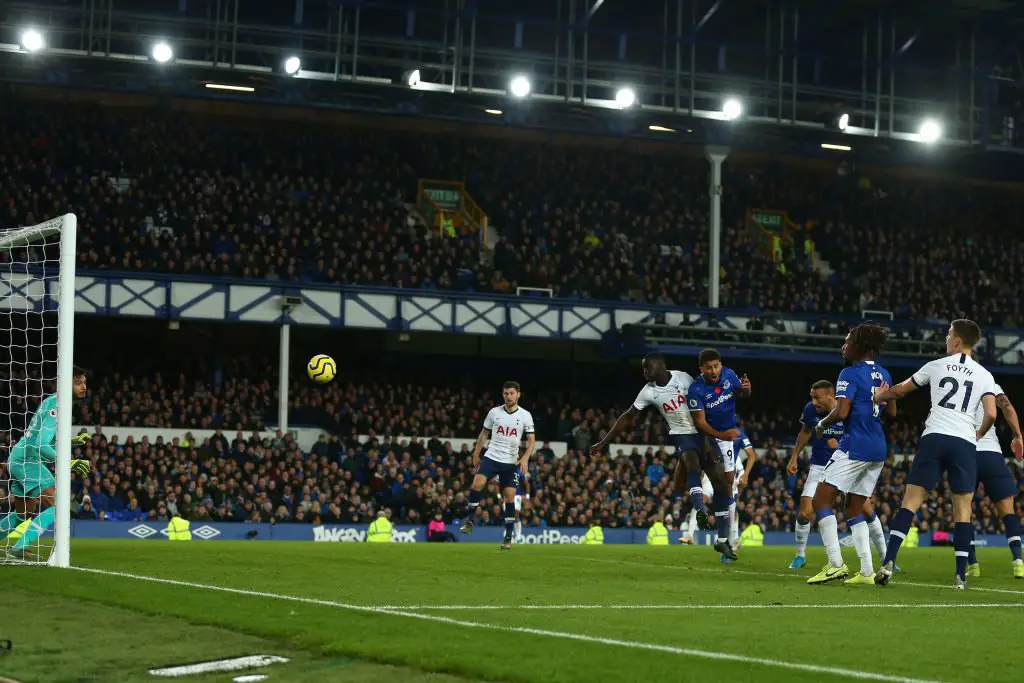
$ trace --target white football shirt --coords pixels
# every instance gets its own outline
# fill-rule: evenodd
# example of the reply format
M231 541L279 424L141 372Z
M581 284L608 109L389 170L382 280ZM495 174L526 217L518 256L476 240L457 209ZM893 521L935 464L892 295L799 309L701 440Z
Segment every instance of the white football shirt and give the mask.
M694 426L687 402L687 391L694 380L688 373L672 370L670 381L664 386L659 386L654 382L649 383L640 391L633 405L639 412L650 406L655 406L662 415L669 427L669 434L694 434L698 432Z
M519 461L520 446L525 434L535 433L534 421L530 412L520 406L510 414L503 405L491 409L486 416L483 424L484 428L491 432L491 439L483 456L502 463L513 464Z
M931 408L922 435L939 434L961 438L977 444L975 419L982 407L981 401L984 395L994 395L995 381L990 372L966 354L956 354L929 362L911 377L917 387L930 387Z
M994 424L977 444L977 451L1002 453L1001 446L998 439L997 433ZM975 420L976 428L982 425L984 418L984 412L983 405L979 404ZM998 384L994 384L993 393L997 397L1005 393Z

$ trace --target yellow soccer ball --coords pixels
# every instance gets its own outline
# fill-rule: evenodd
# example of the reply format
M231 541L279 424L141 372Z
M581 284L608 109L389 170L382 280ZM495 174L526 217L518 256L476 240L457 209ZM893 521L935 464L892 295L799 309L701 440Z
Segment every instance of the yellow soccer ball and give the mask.
M307 366L307 371L309 376L313 381L322 384L330 383L335 377L337 370L336 361L329 356L324 354L320 354L313 357L309 362Z

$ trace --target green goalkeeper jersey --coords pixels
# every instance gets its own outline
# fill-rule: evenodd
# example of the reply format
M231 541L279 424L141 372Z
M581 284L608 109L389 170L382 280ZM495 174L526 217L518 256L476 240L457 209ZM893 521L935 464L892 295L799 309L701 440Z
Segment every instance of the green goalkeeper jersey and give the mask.
M55 447L57 427L57 395L53 394L43 399L33 416L27 429L12 451L11 456L12 461L16 458L26 461L37 461L47 463L53 463L56 459L56 452Z

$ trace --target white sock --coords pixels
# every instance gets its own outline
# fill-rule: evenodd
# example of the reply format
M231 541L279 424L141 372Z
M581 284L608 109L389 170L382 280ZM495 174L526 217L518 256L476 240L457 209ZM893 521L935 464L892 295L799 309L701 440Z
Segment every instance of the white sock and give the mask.
M877 514L872 521L866 523L870 533L870 542L880 557L880 562L884 561L887 550L887 544L882 524Z
M730 527L730 544L735 547L738 541L739 536L738 525L738 520L736 503L734 502L729 505L729 511L731 524Z
M865 576L869 576L874 573L872 561L870 532L867 523L862 519L854 523L850 528L855 549L861 565L860 573Z
M516 537L521 536L522 534L522 526L521 521L517 520L514 525L514 532Z
M687 526L690 539L695 539L695 534L697 530L697 511L695 508L691 508L688 518Z
M806 549L810 532L811 532L811 526L810 522L804 523L798 520L796 526L795 534L796 548L796 555L799 557L806 557Z
M826 551L828 556L829 564L834 567L842 567L843 563L839 541L838 532L838 524L835 515L832 514L818 520L818 528Z

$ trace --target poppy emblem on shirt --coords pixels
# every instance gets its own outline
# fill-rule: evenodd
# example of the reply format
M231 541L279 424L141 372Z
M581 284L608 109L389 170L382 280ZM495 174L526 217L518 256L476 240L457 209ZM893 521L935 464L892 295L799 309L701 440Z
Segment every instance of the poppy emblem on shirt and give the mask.
M720 394L722 390L722 388L720 387L716 387L715 389L715 393L718 394Z

